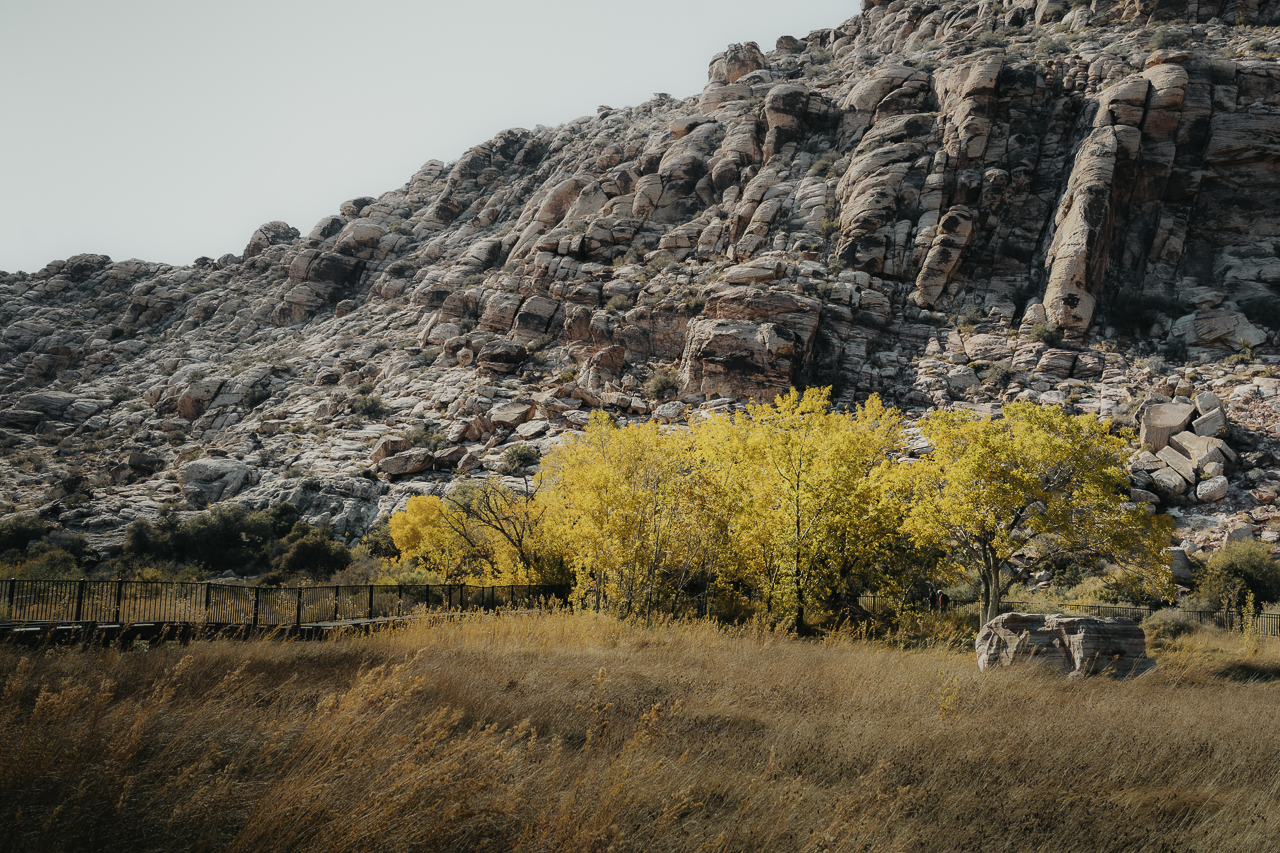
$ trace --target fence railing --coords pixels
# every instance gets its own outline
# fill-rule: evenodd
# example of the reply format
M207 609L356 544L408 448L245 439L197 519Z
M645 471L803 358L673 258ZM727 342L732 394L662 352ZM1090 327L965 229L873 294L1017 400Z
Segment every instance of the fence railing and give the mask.
M284 626L403 616L422 606L434 609L483 610L527 605L546 599L569 601L570 585L531 585L471 586L462 584L287 587L260 587L228 584L105 580L52 581L0 579L0 623L87 622L127 624L163 622L258 626Z

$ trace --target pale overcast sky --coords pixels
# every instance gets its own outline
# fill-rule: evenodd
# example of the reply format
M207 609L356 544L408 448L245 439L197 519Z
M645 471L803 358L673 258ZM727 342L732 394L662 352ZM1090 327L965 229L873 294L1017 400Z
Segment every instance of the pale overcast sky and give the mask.
M731 42L756 41L768 51L778 36L836 26L857 12L860 0L654 0L624 5L573 0L457 2L294 0L42 0L34 3L0 2L0 271L38 270L48 262L85 251L186 265L200 255L239 253L258 224L280 218L305 232L347 198L398 188L428 159L450 161L503 128L559 124L606 104L617 107L639 104L661 91L683 98L701 91L710 57Z

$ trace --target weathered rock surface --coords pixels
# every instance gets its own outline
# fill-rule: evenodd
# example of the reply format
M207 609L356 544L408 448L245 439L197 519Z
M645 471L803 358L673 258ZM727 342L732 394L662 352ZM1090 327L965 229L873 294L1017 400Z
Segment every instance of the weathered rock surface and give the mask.
M1106 671L1118 674L1132 674L1149 666L1144 632L1138 624L1129 619L1059 614L1038 614L1008 613L991 620L979 631L976 641L979 670L985 671L1027 662L1043 665L1075 675L1088 675Z
M1275 36L1275 4L1106 3L920 4L866 0L859 16L775 45L735 44L711 60L702 92L593 112L559 127L504 130L451 163L429 160L399 188L342 202L307 231L274 221L254 231L242 253L180 266L79 254L31 274L0 274L0 431L0 504L24 511L42 506L50 483L101 482L62 523L96 540L118 541L129 520L231 499L252 503L287 498L350 539L415 493L434 491L519 439L553 445L603 407L622 422L653 417L674 424L801 386L832 385L840 406L880 393L915 416L935 406L996 413L1003 401L1032 400L1139 426L1155 452L1131 469L1134 489L1214 521L1186 534L1220 540L1230 513L1247 513L1266 538L1280 484L1275 289L1279 284L1280 63L1248 45ZM648 400L646 383L661 374L672 391Z

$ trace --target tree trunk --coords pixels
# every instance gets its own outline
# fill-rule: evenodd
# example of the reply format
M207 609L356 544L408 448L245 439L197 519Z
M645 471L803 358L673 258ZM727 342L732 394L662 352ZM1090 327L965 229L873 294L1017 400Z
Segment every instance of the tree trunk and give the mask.
M1000 581L998 568L993 570L989 567L984 566L982 570L982 616L981 621L983 626L1000 615L1000 603L1001 599L999 581Z
M797 564L797 570L794 577L794 585L796 600L795 631L798 636L809 636L810 630L805 620L805 605L804 592Z

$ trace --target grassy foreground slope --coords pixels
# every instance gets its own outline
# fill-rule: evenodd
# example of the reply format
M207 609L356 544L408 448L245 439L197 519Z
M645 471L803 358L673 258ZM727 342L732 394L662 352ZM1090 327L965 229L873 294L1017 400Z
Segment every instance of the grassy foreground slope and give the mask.
M1034 669L978 675L971 651L956 640L866 641L846 636L813 643L760 629L722 629L703 622L641 627L590 614L491 617L316 644L208 642L138 651L0 649L0 848L16 850L316 850L744 850L1263 850L1280 830L1280 730L1273 724L1280 690L1280 646L1273 643L1245 659L1238 635L1191 634L1160 651L1160 670L1132 680L1068 680Z

